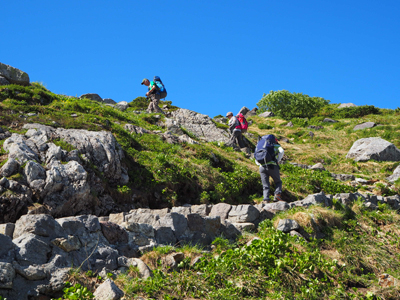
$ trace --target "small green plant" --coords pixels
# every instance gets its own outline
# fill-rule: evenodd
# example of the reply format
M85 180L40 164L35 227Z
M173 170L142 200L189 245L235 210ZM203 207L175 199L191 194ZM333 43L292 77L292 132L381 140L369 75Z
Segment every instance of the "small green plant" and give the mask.
M125 194L129 193L131 190L128 186L124 185L125 186L119 186L118 184L117 189L120 193Z
M259 124L257 125L259 129L268 129L266 130L270 129L273 129L273 127L267 124Z
M94 299L94 296L92 292L87 289L87 287L83 287L81 284L77 283L73 286L70 282L66 282L65 284L65 288L63 290L64 294L62 298L58 298L57 300L69 299L74 300L81 300Z

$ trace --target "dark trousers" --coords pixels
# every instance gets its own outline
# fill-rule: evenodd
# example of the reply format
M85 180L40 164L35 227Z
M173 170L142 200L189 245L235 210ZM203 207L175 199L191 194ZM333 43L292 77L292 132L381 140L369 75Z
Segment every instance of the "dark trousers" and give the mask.
M277 194L281 194L282 190L282 182L280 178L279 167L278 165L263 165L265 166L260 166L259 170L261 178L263 189L263 199L265 200L269 200L270 186L269 177L273 177L272 178L275 184L275 190L274 194L277 195Z
M241 148L242 148L246 147L243 141L242 133L241 130L234 130L232 133L232 134L228 143L228 145L232 145L236 144Z

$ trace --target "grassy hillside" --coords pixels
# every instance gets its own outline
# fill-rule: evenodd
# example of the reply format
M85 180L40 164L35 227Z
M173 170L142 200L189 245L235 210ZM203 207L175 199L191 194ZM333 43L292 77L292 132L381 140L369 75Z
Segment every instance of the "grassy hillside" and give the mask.
M350 209L336 203L333 209L317 207L299 208L277 214L273 220L263 222L257 233L246 234L234 243L220 238L214 241L214 250L206 253L194 246L177 249L170 247L157 248L141 258L155 270L153 279L139 279L135 267L116 279L131 300L138 295L153 299L400 299L399 288L381 288L378 284L379 275L385 273L400 279L399 214L383 204L377 211L369 211L357 202ZM188 203L255 203L262 200L262 190L257 166L242 153L214 143L172 145L164 142L157 134L132 135L123 128L127 122L150 130L166 130L159 125L157 115L133 112L148 106L142 96L130 102L130 108L124 112L97 102L54 94L38 83L28 87L14 85L0 86L0 127L11 132L22 133L22 124L35 122L56 127L111 131L127 154L124 162L129 168L130 182L125 186L110 186L104 181L104 187L119 201L130 202L134 193L137 206L166 207ZM400 183L387 184L385 178L392 174L399 162L355 162L345 157L353 142L360 138L379 136L400 148L400 111L373 108L337 109L337 105L327 105L313 118L291 120L294 126L286 127L288 121L276 117L268 118L252 117L247 138L255 145L258 136L273 133L280 139L286 155L286 161L310 165L321 162L328 171L312 171L286 164L281 167L285 200L303 199L308 194L323 191L327 194L361 191L381 195L399 194ZM283 218L295 219L304 229L309 242L276 231L273 225ZM175 271L168 270L161 262L164 255L180 251L185 253L185 258ZM363 186L333 180L330 173L354 175L375 184ZM98 280L79 272L71 275L72 282L79 281L89 286ZM380 125L370 129L354 131L354 126L369 120ZM1 146L0 151L0 166L6 162L7 155ZM325 117L334 118L338 123L322 123ZM67 150L71 146L60 141L53 141ZM191 265L192 259L202 256L199 263ZM249 246L245 244L254 237L260 238ZM14 180L24 180L23 176L14 174ZM172 109L176 109L171 102L165 102ZM324 128L307 128L312 125Z

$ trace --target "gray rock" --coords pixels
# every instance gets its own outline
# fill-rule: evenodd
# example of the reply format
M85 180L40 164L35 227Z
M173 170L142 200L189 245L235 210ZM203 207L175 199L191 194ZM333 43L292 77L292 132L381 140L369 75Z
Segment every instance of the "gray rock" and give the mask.
M242 107L238 113L239 114L240 113L244 115L245 115L250 111L247 107L243 106L245 107Z
M325 168L322 163L318 163L310 167L311 170L320 170L324 171L325 169Z
M341 194L337 194L334 196L332 197L340 201L342 204L347 205L348 205L354 202L357 198L356 194L350 193L339 193Z
M247 223L252 222L258 218L259 216L259 212L254 206L250 205L240 205L236 206L232 206L232 208L229 212L228 216L228 220L232 223Z
M11 158L16 160L21 164L23 164L28 161L31 160L39 162L39 158L35 152L31 150L31 148L26 144L26 140L23 136L19 134L13 133L9 138L4 141L3 148L4 150L9 152L8 154L8 158L11 159Z
M342 181L346 181L355 180L355 176L350 174L337 174L331 173L331 175L334 179Z
M288 127L293 127L294 126L292 122L291 121L285 126Z
M209 216L212 217L219 216L222 224L228 217L229 213L232 208L232 206L228 204L224 203L219 203L215 205L214 205L211 210Z
M129 108L129 106L128 102L124 101L120 101L122 102L119 102L114 106L121 111L124 111Z
M13 281L15 277L15 271L12 265L13 264L8 263L0 262L0 289L12 289L13 287Z
M265 111L267 112L264 112L258 115L260 117L266 118L269 117L273 117L274 115L274 113L269 111Z
M7 223L3 224L0 224L0 234L5 235L11 238L13 237L14 230L15 228L15 224L13 223ZM1 242L0 245L2 245Z
M397 166L392 175L387 178L388 181L392 183L393 183L398 179L400 178L400 165L398 166Z
M326 118L321 122L332 123L337 123L338 121L328 118Z
M16 255L16 259L21 266L27 266L35 264L38 265L47 263L48 259L48 254L52 251L48 244L48 242L45 238L29 233L27 233L17 238L14 238L13 243L17 246Z
M117 259L119 255L118 251L108 246L100 243L92 255L89 259L89 261L94 270L100 271L104 268L108 269L113 270L117 269L118 266Z
M28 74L18 69L8 65L1 63L0 64L0 76L1 76L7 79L10 83L15 84L25 85L29 85L30 81L29 76Z
M145 129L138 126L137 126L130 124L125 124L124 127L124 129L130 132L130 133L139 134L141 135L145 133L151 133L151 132Z
M0 251L0 261L7 262L11 262L15 259L15 255L14 250L15 250L15 246L12 241L11 237L1 234L0 235L0 246L1 244Z
M299 224L294 220L290 219L281 219L278 224L277 229L278 230L285 232L283 233L288 233L293 230L299 230L300 228Z
M108 98L104 98L106 99L103 99L103 102L107 104L110 104L114 105L117 103L112 99Z
M165 216L159 219L155 228L160 227L168 227L172 229L177 239L180 239L188 228L188 225L187 220L184 215L177 213L172 212L170 213L169 213Z
M287 210L290 208L289 204L285 202L279 201L280 202L270 203L269 203L264 206L264 210L272 212L286 211Z
M343 108L350 107L354 107L358 106L352 103L343 103L341 104L337 107L338 109Z
M15 239L25 234L29 233L34 234L40 236L53 238L65 236L65 232L58 222L51 216L47 215L24 215L16 222L15 226L14 235L14 239Z
M124 295L123 291L120 289L118 287L112 280L108 278L103 283L98 286L94 293L95 299L100 300L117 300L121 299Z
M155 238L158 244L165 245L175 245L177 241L177 239L175 235L173 230L170 227L164 226L160 227L156 227L155 230Z
M0 176L3 176L8 177L17 173L18 173L19 167L20 166L18 162L18 161L13 158L11 158L7 160L7 161L0 169Z
M217 141L224 142L228 142L229 138L228 131L218 128L209 116L201 114L185 109L179 109L171 113L174 124L184 128L188 131L192 133L197 137L203 139L207 142L213 142Z
M149 224L153 226L154 227L158 222L158 221L160 218L158 214L147 213L138 211L134 211L125 216L125 222L130 223L136 223Z
M357 140L352 146L348 153L347 152L346 158L353 159L356 161L367 161L373 159L379 161L400 161L400 151L395 145L384 140L378 137L372 137L370 138L365 138Z
M354 127L353 130L360 130L374 127L377 125L373 122L364 122L366 123L359 124Z
M186 216L191 213L191 206L175 206L177 207L172 207L171 212L173 212L181 214L185 216Z
M82 245L78 237L76 236L69 235L67 238L57 238L52 241L52 244L62 249L63 251L68 252L79 250L82 246Z
M320 193L309 195L305 198L302 200L300 200L290 203L291 206L298 206L307 207L311 205L321 204L328 207L332 205L332 202L330 198L327 198L324 192L320 192Z
M88 94L84 94L79 97L80 99L84 99L84 98L92 100L99 102L103 102L103 100L98 94L94 93L86 93Z
M9 85L10 83L5 77L1 76L0 77L0 86L3 85Z
M191 208L191 213L195 213L201 215L203 217L205 217L209 215L211 210L211 205L203 204L199 205L192 205Z

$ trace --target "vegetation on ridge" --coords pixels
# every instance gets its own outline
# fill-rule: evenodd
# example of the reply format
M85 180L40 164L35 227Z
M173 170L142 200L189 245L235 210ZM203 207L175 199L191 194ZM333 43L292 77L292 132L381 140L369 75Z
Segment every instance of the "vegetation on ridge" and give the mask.
M264 221L256 233L247 233L234 243L221 237L214 240L214 251L205 253L199 247L157 248L141 257L153 270L154 277L146 280L139 278L134 267L115 280L130 299L140 295L156 299L324 299L399 299L399 287L381 288L378 284L378 274L386 273L400 279L400 245L397 237L400 232L398 212L380 204L377 211L370 211L357 201L351 209L336 203L332 209L318 207L298 208L279 213L270 221ZM111 186L104 180L104 187L110 190L115 198L130 202L134 193L138 195L136 204L153 207L168 207L185 203L256 203L263 198L257 166L241 153L213 142L196 145L173 145L165 143L158 135L148 134L139 135L130 133L123 128L128 123L150 130L164 130L155 114L134 113L147 107L144 97L135 98L124 112L94 101L54 94L36 82L27 87L15 85L0 86L0 126L5 130L21 133L23 123L34 122L56 127L111 131L127 154L124 162L129 168L130 182L125 186ZM400 111L380 109L370 106L341 109L318 97L317 108L309 113L285 115L285 120L278 116L266 119L255 116L248 119L253 122L246 137L255 145L258 135L273 133L280 139L288 161L309 165L321 162L328 171L315 171L284 164L281 169L286 200L295 200L320 191L331 194L359 191L380 195L398 194L400 184L388 185L385 179L398 166L399 162L355 162L345 157L353 142L362 137L378 136L400 147ZM283 218L292 218L301 225L309 243L276 230L273 225ZM161 263L161 257L176 250L187 254L176 270L166 270ZM376 183L368 186L354 185L333 180L331 173L354 175ZM369 120L380 125L369 129L354 131L353 126ZM72 151L72 146L62 141L52 141L67 151ZM5 163L8 155L0 147L0 165ZM76 274L71 279L72 285L81 280L81 274ZM337 118L337 123L321 122L326 117ZM192 258L202 256L198 264L191 265ZM12 179L24 181L23 175L17 174ZM162 103L174 110L171 101ZM81 286L71 285L72 293ZM247 245L254 236L260 239ZM84 276L82 284L86 285L88 276ZM294 127L287 127L288 121L293 123ZM86 166L95 172L95 166ZM155 192L160 198L154 199Z

